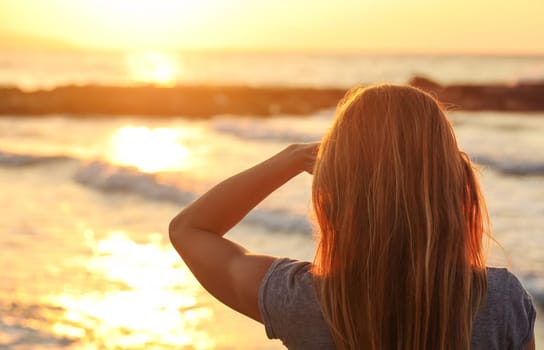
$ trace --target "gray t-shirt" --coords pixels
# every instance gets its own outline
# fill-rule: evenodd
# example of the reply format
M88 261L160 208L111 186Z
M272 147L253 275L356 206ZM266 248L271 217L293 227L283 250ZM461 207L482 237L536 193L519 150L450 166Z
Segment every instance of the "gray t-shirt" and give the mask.
M311 263L283 258L275 260L265 275L260 286L258 303L268 338L279 339L290 349L336 349L328 327L324 319L312 284ZM488 291L485 304L476 317L472 330L471 349L522 349L533 335L536 312L530 297L517 278L505 268L488 268Z

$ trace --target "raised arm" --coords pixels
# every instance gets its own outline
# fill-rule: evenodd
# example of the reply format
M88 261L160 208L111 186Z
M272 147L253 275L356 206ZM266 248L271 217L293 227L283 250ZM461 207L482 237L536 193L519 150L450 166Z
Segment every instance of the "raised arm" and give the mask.
M179 213L171 222L169 228L170 240L177 251L204 288L222 302L236 310L260 322L261 316L258 309L258 291L261 280L275 257L252 254L239 245L222 236L235 225L252 209L271 193L289 180L303 171L311 173L314 165L318 143L292 145L265 161L226 180L217 185Z

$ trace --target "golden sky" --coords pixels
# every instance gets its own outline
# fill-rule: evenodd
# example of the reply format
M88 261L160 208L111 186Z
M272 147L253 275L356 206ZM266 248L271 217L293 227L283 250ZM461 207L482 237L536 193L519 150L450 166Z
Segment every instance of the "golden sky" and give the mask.
M544 0L276 0L0 0L0 38L13 35L46 38L49 45L58 46L62 41L81 48L111 50L211 50L351 51L417 53L467 53L544 54Z

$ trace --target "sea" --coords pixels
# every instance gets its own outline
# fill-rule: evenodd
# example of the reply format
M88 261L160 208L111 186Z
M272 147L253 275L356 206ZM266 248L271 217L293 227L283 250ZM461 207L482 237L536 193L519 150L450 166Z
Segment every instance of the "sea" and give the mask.
M220 304L201 287L169 244L167 229L170 219L195 198L223 179L253 165L293 143L318 141L330 127L335 110L331 109L302 116L279 114L271 117L219 115L206 119L126 115L122 116L93 115L84 117L66 114L26 116L10 115L0 116L0 269L0 349L282 349L280 341L267 339L263 326ZM261 86L350 87L354 85L384 82L404 83L414 76L424 76L445 84L464 83L512 83L544 80L544 57L494 56L253 53L103 53L0 51L0 85L16 86L26 90L49 89L62 85L206 84ZM458 110L449 112L460 146L477 164L496 242L489 241L488 264L506 267L515 273L532 296L540 315L535 328L538 349L544 345L544 112L524 113L487 111L473 112ZM310 218L311 176L302 173L265 200L226 236L258 253L312 260L315 247L315 227Z

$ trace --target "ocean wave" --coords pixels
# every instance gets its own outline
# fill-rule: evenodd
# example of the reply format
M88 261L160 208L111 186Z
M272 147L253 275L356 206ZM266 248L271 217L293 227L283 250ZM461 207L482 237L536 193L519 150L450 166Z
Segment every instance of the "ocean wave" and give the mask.
M49 334L41 330L35 325L40 325L46 323L48 319L44 315L60 317L65 310L58 307L42 305L26 305L15 302L6 303L5 301L0 301L0 349L23 348L56 348L64 348L71 345L76 341L65 336Z
M540 176L544 175L544 163L533 161L529 161L506 159L497 159L497 158L484 155L475 155L471 157L472 161L483 166L489 167L498 172L505 175L528 176Z
M11 153L0 151L0 166L9 167L18 167L29 166L47 163L71 160L72 158L65 156L53 156L31 155L23 154Z
M243 221L245 223L252 224L264 227L269 230L276 232L280 231L283 232L295 232L308 234L312 232L312 226L307 216L299 215L290 212L286 210L276 209L257 209L250 212Z
M267 123L266 121L253 119L246 119L242 120L238 118L224 118L211 121L211 128L216 132L232 135L242 139L262 141L302 142L314 142L323 136L323 128L314 132L300 128L292 127L292 123L297 123L299 120L293 120L291 123L287 122L281 124L276 121Z
M193 200L195 196L192 192L183 190L171 184L164 183L154 174L143 173L134 168L117 166L101 161L94 161L82 164L76 171L74 175L74 180L79 183L105 192L125 192L138 194L151 199L168 201L182 204L186 204Z
M143 173L134 168L117 166L101 161L95 161L83 164L75 171L74 180L83 185L105 192L116 193L121 192L137 194L150 200L167 201L182 205L186 205L196 198L197 194L185 189L180 188L173 184L164 183L154 174ZM277 209L258 208L250 212L243 220L244 224L257 225L271 231L311 233L312 228L310 222L305 216L292 213L287 210Z

